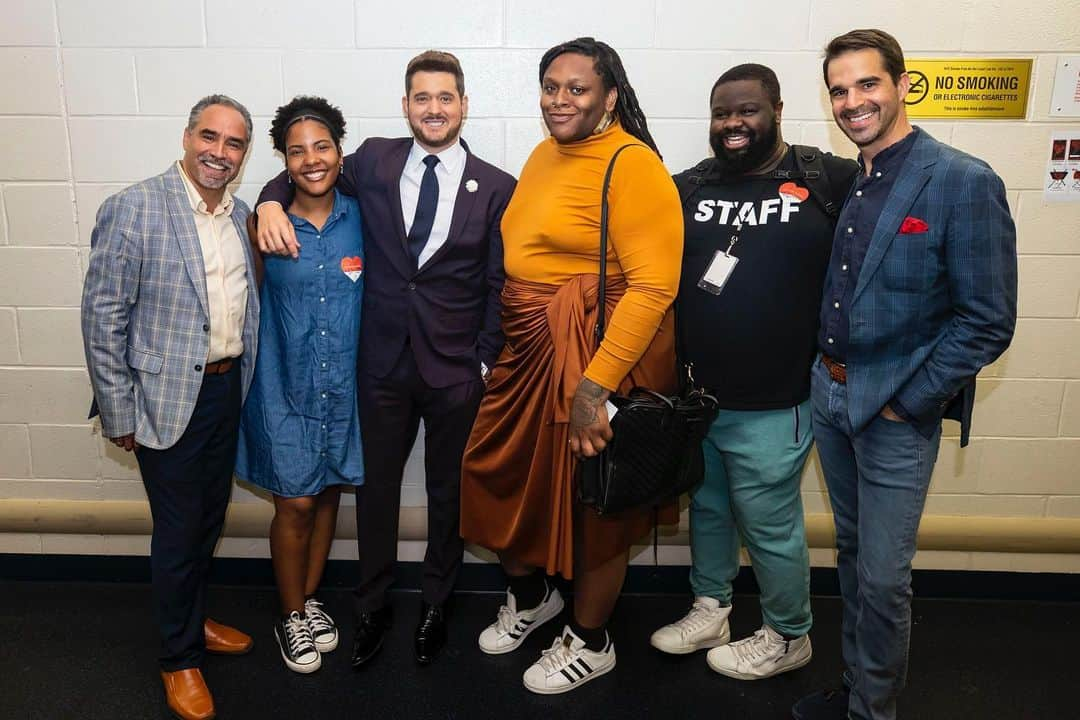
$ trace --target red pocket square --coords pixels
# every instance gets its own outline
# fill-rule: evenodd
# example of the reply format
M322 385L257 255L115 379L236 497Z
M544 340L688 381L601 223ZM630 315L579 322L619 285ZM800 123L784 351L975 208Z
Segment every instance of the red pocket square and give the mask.
M929 227L926 222L916 217L908 216L903 221L900 228L900 233L905 234L920 233L928 231Z

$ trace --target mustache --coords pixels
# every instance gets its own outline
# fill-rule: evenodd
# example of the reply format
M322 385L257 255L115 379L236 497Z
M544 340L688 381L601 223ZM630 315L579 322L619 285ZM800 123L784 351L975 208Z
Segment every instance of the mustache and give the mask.
M205 152L197 156L197 160L201 162L211 162L215 164L222 165L225 169L230 171L235 169L235 163L234 163L226 158L217 156L210 152Z
M843 110L841 113L841 117L848 119L852 117L870 112L878 111L879 107L875 104L869 103L850 110Z

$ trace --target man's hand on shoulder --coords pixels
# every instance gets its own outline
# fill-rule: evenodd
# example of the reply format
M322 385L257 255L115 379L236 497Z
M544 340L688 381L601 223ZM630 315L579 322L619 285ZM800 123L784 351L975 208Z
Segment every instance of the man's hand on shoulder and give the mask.
M296 237L295 230L287 215L280 204L274 200L257 205L256 212L258 218L257 233L257 246L262 253L276 255L298 257L301 246Z

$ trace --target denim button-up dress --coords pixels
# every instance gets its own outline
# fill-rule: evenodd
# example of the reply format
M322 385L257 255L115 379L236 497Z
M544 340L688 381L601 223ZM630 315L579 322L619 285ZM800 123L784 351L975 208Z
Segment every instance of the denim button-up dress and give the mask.
M299 258L264 256L265 272L260 294L262 313L259 330L259 350L252 384L243 410L236 470L237 476L283 497L315 496L328 486L338 484L361 485L364 477L356 390L356 371L364 266L360 208L356 201L335 191L333 210L321 230L302 218L289 214L302 247Z

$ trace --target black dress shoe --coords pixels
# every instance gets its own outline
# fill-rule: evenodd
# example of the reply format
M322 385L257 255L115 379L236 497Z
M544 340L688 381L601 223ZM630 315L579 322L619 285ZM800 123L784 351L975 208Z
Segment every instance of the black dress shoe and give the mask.
M355 634L351 664L354 670L358 670L382 648L384 634L391 624L391 613L389 607L384 607L375 611L360 614Z
M415 633L415 651L417 661L424 666L434 661L445 645L447 638L445 615L443 606L424 603L422 607L421 617Z
M800 699L792 708L792 717L796 720L846 720L848 716L848 707L850 692L846 685L841 688L819 691Z

